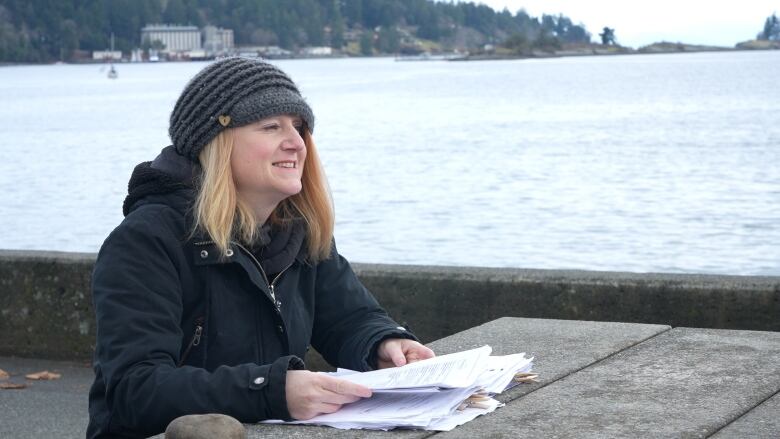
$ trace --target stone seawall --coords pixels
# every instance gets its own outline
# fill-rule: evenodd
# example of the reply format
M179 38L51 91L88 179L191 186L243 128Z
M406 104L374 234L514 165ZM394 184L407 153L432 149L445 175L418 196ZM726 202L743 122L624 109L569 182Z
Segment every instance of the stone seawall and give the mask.
M764 277L708 275L654 274L501 268L451 267L353 264L355 272L394 318L407 325L426 343L503 316L650 323L703 328L743 329L780 331L780 276ZM95 329L89 282L96 254L0 250L0 355L33 356L43 358L85 361L92 357Z

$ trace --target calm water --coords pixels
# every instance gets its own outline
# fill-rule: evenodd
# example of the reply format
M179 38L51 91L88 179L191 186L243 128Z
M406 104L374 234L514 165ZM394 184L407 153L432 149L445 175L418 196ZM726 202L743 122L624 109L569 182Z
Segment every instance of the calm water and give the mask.
M337 210L337 239L340 251L353 261L362 262L670 272L691 272L780 275L780 87L776 87L780 51L771 52L595 57L493 62L395 62L390 59L300 60L278 62L300 85L317 116L315 137L330 180ZM119 64L119 80L109 81L100 65L0 67L0 230L0 248L96 252L108 232L121 221L121 205L133 165L153 158L167 142L167 120L179 91L203 63Z

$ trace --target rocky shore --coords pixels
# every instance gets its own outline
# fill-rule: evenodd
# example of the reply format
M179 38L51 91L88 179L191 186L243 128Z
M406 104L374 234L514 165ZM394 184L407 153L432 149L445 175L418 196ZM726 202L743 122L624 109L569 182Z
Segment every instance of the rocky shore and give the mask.
M661 41L635 49L631 47L615 45L587 44L565 45L559 49L553 51L533 50L527 53L518 54L502 48L497 48L491 51L473 53L448 60L456 61L512 60L572 56L593 56L639 54L687 53L749 50L780 50L780 41L751 40L736 44L734 47L703 45L690 44L679 42L673 42Z

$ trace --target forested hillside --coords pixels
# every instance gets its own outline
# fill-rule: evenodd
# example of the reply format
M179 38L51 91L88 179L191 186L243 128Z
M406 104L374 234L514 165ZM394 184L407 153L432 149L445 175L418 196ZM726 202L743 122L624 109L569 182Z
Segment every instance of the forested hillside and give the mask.
M147 24L158 23L204 25L209 24L234 30L236 45L277 45L287 49L309 46L330 46L340 50L350 41L362 40L363 46L379 53L397 53L414 41L430 41L450 49L479 47L487 43L501 44L511 37L529 44L556 45L567 42L589 42L590 35L583 26L576 25L566 16L531 17L524 12L495 11L489 7L472 3L435 2L430 0L0 0L0 62L47 62L71 59L80 52L107 49L110 33L114 33L116 50L128 51L141 46L140 29Z

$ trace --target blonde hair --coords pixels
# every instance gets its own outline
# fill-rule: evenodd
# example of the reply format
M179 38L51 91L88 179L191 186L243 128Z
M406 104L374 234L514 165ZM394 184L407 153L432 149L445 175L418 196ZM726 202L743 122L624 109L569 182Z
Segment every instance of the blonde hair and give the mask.
M195 225L193 232L203 230L208 234L223 255L226 253L233 239L249 245L257 238L260 225L254 215L252 208L239 198L233 178L231 166L231 156L234 144L232 130L228 129L223 131L203 148L199 155L202 170L198 192L194 206ZM314 263L326 259L330 254L335 220L332 202L326 178L310 132L304 128L303 138L307 151L302 178L302 190L278 204L268 220L273 224L282 224L302 217L306 227L307 260Z

